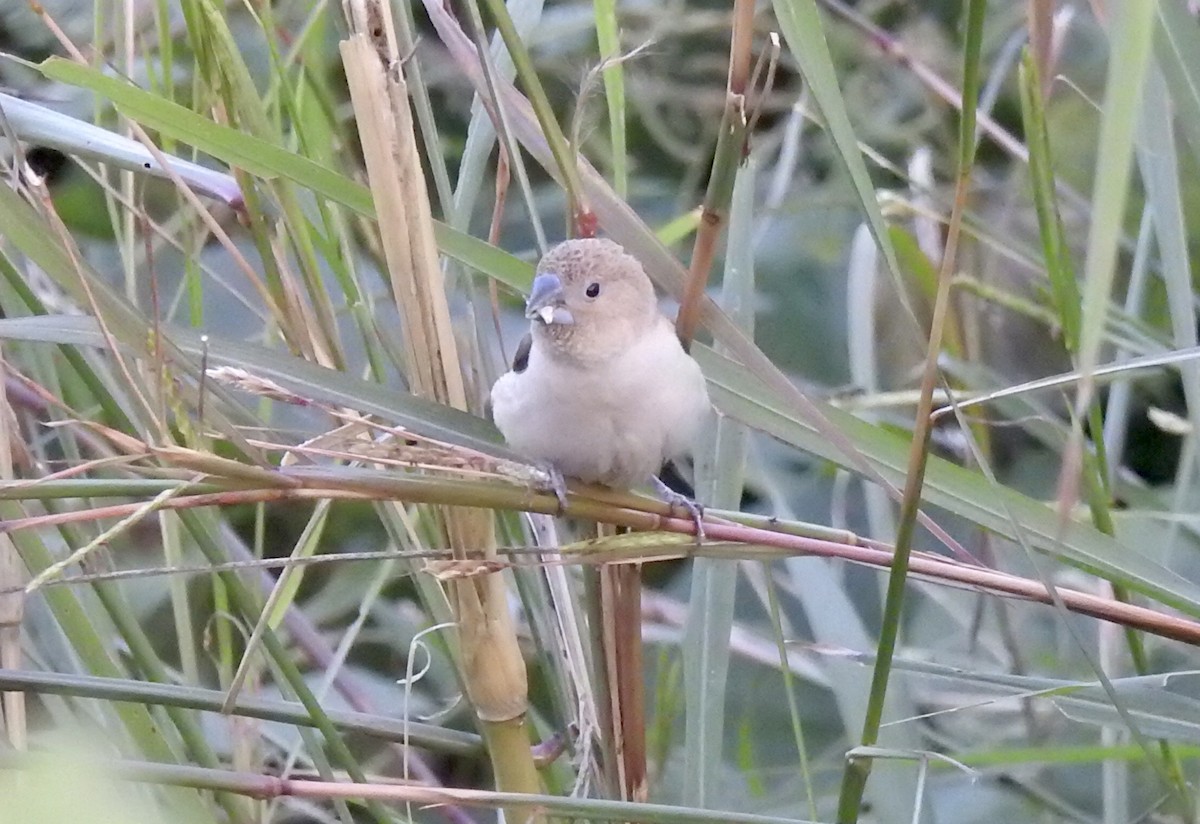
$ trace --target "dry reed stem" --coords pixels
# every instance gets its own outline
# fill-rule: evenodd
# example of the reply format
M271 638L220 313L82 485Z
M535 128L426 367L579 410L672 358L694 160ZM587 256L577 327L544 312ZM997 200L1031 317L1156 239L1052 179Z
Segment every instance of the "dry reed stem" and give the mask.
M601 598L602 646L607 677L608 700L601 715L611 734L613 773L622 800L644 802L649 798L648 768L647 763L644 655L642 639L642 564L631 560L627 562L607 562L601 566L599 585Z
M469 407L432 226L432 212L419 155L406 84L389 6L379 0L346 0L345 9L352 33L340 46L380 225L383 247L404 327L409 385L414 394L464 411ZM505 790L536 791L540 785L523 722L528 705L527 675L501 574L445 581L457 620L464 687L483 726L498 786ZM439 510L445 536L456 558L465 558L468 552L482 551L487 558L496 555L491 511L458 507ZM522 822L535 814L532 810L515 808L509 813Z
M380 42L359 34L341 45L351 92L355 103L371 183L382 227L382 241L405 330L409 382L414 394L466 410L466 396L441 273L432 234L432 222L403 79L394 56L386 71L379 59ZM525 671L505 601L501 580L454 582L449 586L460 622L467 687L480 718L503 722L523 715L526 709ZM463 552L492 546L491 515L478 510L454 509L441 513L449 546ZM369 30L388 31L389 24Z

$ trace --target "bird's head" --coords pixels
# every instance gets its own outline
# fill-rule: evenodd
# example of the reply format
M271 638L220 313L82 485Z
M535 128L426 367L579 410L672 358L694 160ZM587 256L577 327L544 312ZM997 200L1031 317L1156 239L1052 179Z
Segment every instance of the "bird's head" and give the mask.
M656 322L657 306L653 287L639 262L610 239L569 239L550 250L539 263L526 309L535 339L543 340L554 354L579 361L594 361L611 357L627 349Z

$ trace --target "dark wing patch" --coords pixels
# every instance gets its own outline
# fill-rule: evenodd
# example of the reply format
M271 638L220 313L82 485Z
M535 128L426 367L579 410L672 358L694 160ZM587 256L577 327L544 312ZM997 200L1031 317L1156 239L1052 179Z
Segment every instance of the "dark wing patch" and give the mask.
M532 343L532 333L526 332L519 343L513 358L512 365L512 371L519 374L525 371L528 365Z

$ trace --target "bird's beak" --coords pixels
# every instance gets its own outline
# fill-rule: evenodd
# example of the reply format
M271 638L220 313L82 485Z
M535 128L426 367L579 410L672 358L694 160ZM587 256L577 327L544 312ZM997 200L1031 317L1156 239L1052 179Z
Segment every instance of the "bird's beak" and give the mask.
M557 274L545 273L536 276L533 282L530 294L526 304L526 317L530 319L540 319L544 325L558 324L569 325L574 322L573 316L564 305L564 293L562 281Z

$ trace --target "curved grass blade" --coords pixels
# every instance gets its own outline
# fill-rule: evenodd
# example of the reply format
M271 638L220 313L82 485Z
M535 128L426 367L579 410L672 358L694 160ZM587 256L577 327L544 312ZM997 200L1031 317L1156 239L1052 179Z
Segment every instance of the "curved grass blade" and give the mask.
M22 99L0 92L0 111L16 137L72 155L102 162L120 168L164 179L168 177L157 159L141 143L87 122ZM236 208L242 208L242 193L236 181L231 176L181 158L171 157L170 163L173 170L186 182L198 191Z
M504 457L516 457L500 443L499 434L489 423L478 417L334 370L322 367L300 358L252 344L229 341L208 336L208 360L210 367L227 366L242 368L254 375L272 380L302 397L351 408L366 414L376 415L436 439ZM94 320L83 316L40 316L0 320L0 337L25 340L103 347L104 341ZM164 327L164 332L182 352L197 357L205 350L200 331L177 327Z
M109 100L127 117L224 162L265 179L284 177L364 216L375 217L374 206L368 188L338 172L265 140L217 123L184 107L118 79L109 77L94 69L59 58L50 58L39 65L44 75L52 79L90 90ZM532 267L509 254L448 225L434 221L435 235L440 250L445 254L518 290L526 289L532 278ZM120 158L101 151L96 159L116 163Z
M1030 544L1040 551L1052 554L1103 578L1122 584L1196 617L1200 617L1200 586L1146 556L1135 547L1127 546L1085 524L1070 521L1064 527L1048 505L1006 487L992 485L977 474L936 456L930 456L924 493L927 502L943 508L1009 540L1015 540L1013 523L1007 513L1011 511ZM714 402L722 411L796 447L852 471L858 471L816 428L792 415L785 403L736 363L700 346L695 353L704 368ZM907 464L908 439L880 427L870 425L841 410L820 403L822 413L851 439L877 472L894 483L902 482Z
M0 689L105 699L120 703L172 706L217 713L223 711L224 695L221 691L168 683L159 683L119 678L32 671L0 669ZM471 755L480 753L482 742L478 735L416 721L345 710L326 710L332 724L344 733L361 734L389 741L410 743L448 754ZM230 710L232 715L307 727L315 723L299 703L275 701L253 697L239 697Z

